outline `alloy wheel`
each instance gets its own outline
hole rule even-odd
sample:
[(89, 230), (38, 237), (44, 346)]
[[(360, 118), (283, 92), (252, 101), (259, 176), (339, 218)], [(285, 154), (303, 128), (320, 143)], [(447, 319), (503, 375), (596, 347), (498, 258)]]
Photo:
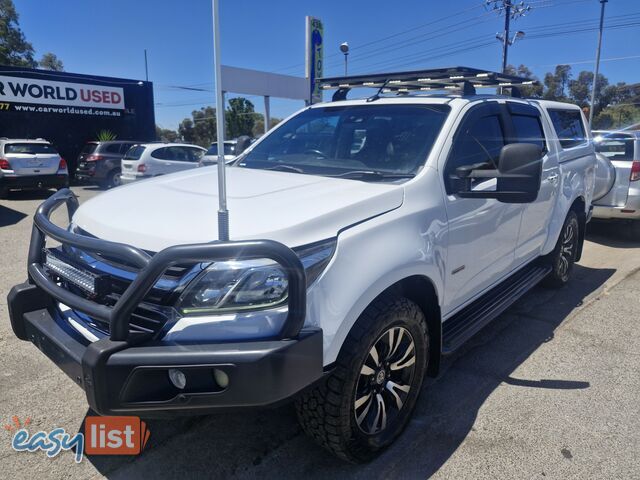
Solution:
[(568, 274), (570, 267), (574, 260), (575, 256), (575, 244), (576, 234), (574, 226), (572, 223), (568, 223), (564, 230), (560, 250), (558, 269), (558, 273), (560, 277), (564, 277)]
[(409, 331), (403, 327), (395, 326), (385, 331), (372, 346), (360, 369), (360, 374), (356, 387), (356, 393), (354, 401), (354, 414), (357, 425), (361, 432), (370, 435), (378, 434), (386, 428), (395, 419), (402, 409), (410, 391), (414, 373), (416, 360), (415, 343)]

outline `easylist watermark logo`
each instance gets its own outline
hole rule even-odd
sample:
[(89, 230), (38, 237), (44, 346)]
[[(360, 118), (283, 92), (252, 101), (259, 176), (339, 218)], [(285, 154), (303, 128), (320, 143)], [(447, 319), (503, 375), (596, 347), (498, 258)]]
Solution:
[(145, 423), (138, 417), (129, 416), (109, 417), (90, 416), (85, 419), (84, 431), (73, 434), (68, 433), (62, 428), (57, 428), (47, 431), (42, 430), (31, 434), (28, 428), (32, 423), (29, 417), (23, 422), (14, 416), (11, 423), (3, 428), (13, 433), (11, 444), (14, 450), (20, 452), (44, 452), (50, 459), (65, 451), (73, 451), (75, 460), (78, 464), (82, 461), (84, 454), (93, 455), (138, 455), (143, 451), (150, 437), (150, 433)]

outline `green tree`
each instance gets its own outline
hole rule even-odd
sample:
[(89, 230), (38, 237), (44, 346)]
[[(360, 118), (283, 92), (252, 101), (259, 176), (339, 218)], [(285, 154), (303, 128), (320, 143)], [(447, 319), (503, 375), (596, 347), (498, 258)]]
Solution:
[(229, 100), (229, 106), (225, 113), (225, 118), (226, 130), (225, 135), (229, 138), (236, 138), (242, 135), (247, 135), (252, 136), (256, 119), (256, 114), (253, 103), (242, 97), (237, 97)]
[(566, 101), (567, 97), (567, 91), (571, 75), (571, 67), (568, 65), (556, 65), (554, 73), (547, 73), (544, 78), (545, 92), (544, 90), (543, 98), (551, 100)]
[(63, 62), (53, 53), (49, 52), (44, 54), (38, 63), (38, 66), (42, 69), (60, 72), (64, 70)]
[[(517, 68), (512, 65), (507, 65), (505, 73), (538, 81), (538, 79), (528, 67), (522, 64), (520, 64)], [(525, 85), (518, 87), (525, 98), (540, 98), (543, 93), (543, 85), (539, 83), (532, 85)]]
[(216, 140), (216, 122), (215, 117), (216, 113), (216, 109), (212, 107), (203, 107), (198, 110), (193, 110), (191, 118), (186, 118), (179, 124), (178, 131), (179, 136), (186, 142), (192, 143), (206, 147)]
[(191, 118), (184, 118), (180, 123), (178, 127), (178, 133), (180, 138), (184, 141), (190, 143), (195, 143), (195, 136), (194, 123)]
[(0, 65), (27, 67), (35, 68), (38, 64), (34, 59), (34, 50), (31, 44), (27, 42), (25, 37), (19, 26), (19, 16), (12, 0), (0, 0)]
[[(198, 110), (192, 111), (191, 118), (186, 118), (179, 124), (178, 131), (179, 137), (186, 142), (197, 144), (206, 147), (217, 140), (216, 111), (215, 107), (203, 107)], [(252, 136), (255, 129), (256, 119), (262, 115), (255, 112), (253, 104), (248, 100), (242, 97), (229, 99), (229, 106), (225, 112), (225, 138), (229, 139), (233, 139), (243, 135), (247, 135)]]
[(176, 142), (179, 137), (177, 131), (170, 129), (166, 129), (156, 125), (156, 139), (160, 141), (172, 142)]
[[(593, 73), (589, 71), (581, 71), (576, 79), (569, 82), (569, 91), (571, 100), (575, 103), (582, 107), (589, 106), (593, 80)], [(596, 83), (596, 100), (599, 101), (603, 98), (602, 92), (608, 85), (608, 80), (604, 75), (599, 73)]]

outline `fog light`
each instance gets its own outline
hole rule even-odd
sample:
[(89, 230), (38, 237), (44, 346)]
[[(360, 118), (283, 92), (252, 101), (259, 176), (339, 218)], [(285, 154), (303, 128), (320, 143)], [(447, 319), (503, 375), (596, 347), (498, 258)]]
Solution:
[(227, 387), (229, 383), (229, 378), (227, 374), (223, 371), (218, 369), (214, 369), (214, 377), (217, 384), (222, 388), (227, 388)]
[(169, 369), (168, 374), (169, 378), (174, 386), (179, 389), (184, 389), (186, 385), (186, 378), (185, 374), (181, 371), (177, 369)]

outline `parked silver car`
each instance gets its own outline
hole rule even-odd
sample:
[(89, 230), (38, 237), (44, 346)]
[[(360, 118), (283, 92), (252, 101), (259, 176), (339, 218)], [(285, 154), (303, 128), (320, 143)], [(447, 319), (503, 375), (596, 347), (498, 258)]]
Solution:
[(67, 163), (60, 156), (54, 147), (47, 141), (43, 139), (16, 139), (0, 138), (0, 198), (5, 198), (10, 190), (23, 189), (55, 188), (60, 189), (69, 185)]
[[(254, 140), (247, 136), (241, 136), (234, 140), (229, 140), (224, 142), (224, 153), (225, 163), (229, 163), (236, 159), (236, 157), (249, 147)], [(200, 160), (199, 165), (200, 167), (205, 166), (216, 165), (218, 161), (218, 146), (217, 142), (213, 142), (207, 152)]]
[(594, 205), (593, 218), (627, 220), (635, 238), (640, 239), (640, 131), (594, 131), (594, 141), (597, 152), (608, 159), (614, 171), (609, 188), (602, 192), (598, 197), (594, 196)]

